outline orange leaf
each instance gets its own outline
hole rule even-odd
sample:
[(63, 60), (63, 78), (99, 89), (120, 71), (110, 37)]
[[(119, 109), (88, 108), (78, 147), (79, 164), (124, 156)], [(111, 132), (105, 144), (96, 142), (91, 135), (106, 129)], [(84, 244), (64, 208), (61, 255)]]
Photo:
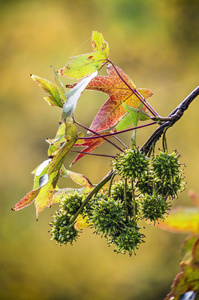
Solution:
[(67, 170), (67, 172), (70, 178), (76, 183), (85, 187), (87, 187), (92, 188), (93, 186), (92, 184), (87, 177), (86, 178), (83, 174), (77, 173)]
[(31, 204), (37, 196), (40, 190), (40, 187), (39, 189), (33, 190), (26, 194), (25, 197), (20, 200), (12, 209), (13, 211), (17, 211)]
[[(100, 109), (98, 113), (92, 123), (90, 128), (97, 132), (107, 130), (116, 124), (126, 113), (126, 111), (122, 105), (122, 102), (124, 102), (128, 105), (134, 108), (138, 108), (140, 101), (137, 97), (121, 79), (112, 65), (108, 65), (107, 70), (108, 76), (97, 76), (91, 80), (86, 89), (100, 91), (106, 93), (110, 96), (109, 98)], [(116, 67), (118, 72), (131, 88), (136, 91), (136, 87), (132, 81), (120, 68)], [(148, 98), (153, 94), (150, 90), (141, 88), (143, 89), (137, 89), (137, 90), (144, 98)]]

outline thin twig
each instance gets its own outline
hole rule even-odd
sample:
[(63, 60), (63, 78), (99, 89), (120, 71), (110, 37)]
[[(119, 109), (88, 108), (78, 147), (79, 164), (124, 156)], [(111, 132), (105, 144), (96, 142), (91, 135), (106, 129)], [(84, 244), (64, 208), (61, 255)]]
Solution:
[(142, 128), (147, 127), (151, 125), (157, 124), (157, 123), (155, 120), (154, 122), (142, 125), (127, 129), (121, 131), (115, 132), (110, 133), (101, 135), (100, 136), (88, 137), (80, 137), (77, 139), (83, 139), (87, 140), (92, 139), (102, 138), (110, 136), (114, 136), (115, 138), (115, 135), (121, 134), (126, 132), (131, 131), (133, 130)]
[(103, 154), (92, 153), (86, 152), (75, 150), (71, 150), (71, 152), (74, 152), (79, 153), (85, 155), (83, 154), (98, 156), (110, 158), (115, 158), (116, 156), (109, 155)]
[[(98, 136), (97, 138), (103, 138), (103, 139), (111, 144), (119, 150), (119, 151), (124, 152), (123, 149), (122, 149), (114, 143), (105, 137), (100, 135), (100, 134), (94, 131), (89, 128), (88, 128), (82, 124), (77, 121), (73, 118), (74, 122), (75, 123), (88, 131), (89, 131)], [(79, 138), (77, 139), (81, 139), (83, 138)], [(90, 137), (93, 138), (95, 137)]]

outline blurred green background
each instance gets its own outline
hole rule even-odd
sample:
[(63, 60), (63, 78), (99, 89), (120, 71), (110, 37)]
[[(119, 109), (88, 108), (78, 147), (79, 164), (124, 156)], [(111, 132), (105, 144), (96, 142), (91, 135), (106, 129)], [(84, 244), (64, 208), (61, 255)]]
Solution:
[[(52, 64), (57, 70), (65, 65), (69, 57), (91, 51), (90, 38), (93, 30), (101, 31), (110, 47), (110, 58), (130, 76), (137, 86), (151, 89), (155, 93), (149, 101), (160, 115), (165, 116), (171, 111), (198, 85), (199, 71), (199, 37), (198, 16), (199, 2), (187, 0), (162, 1), (152, 0), (89, 0), (85, 1), (79, 0), (54, 0), (14, 1), (1, 1), (0, 20), (1, 36), (0, 40), (1, 66), (0, 78), (1, 146), (0, 150), (1, 164), (0, 183), (1, 187), (0, 266), (0, 299), (22, 300), (26, 299), (57, 300), (90, 299), (115, 300), (155, 300), (163, 299), (170, 289), (174, 276), (180, 271), (179, 264), (180, 259), (179, 248), (186, 235), (175, 235), (158, 229), (153, 226), (145, 225), (146, 243), (141, 246), (136, 255), (131, 257), (115, 254), (112, 248), (108, 248), (105, 241), (98, 236), (93, 235), (91, 229), (85, 229), (75, 246), (60, 247), (50, 240), (49, 226), (55, 207), (44, 210), (36, 223), (34, 204), (16, 213), (10, 210), (32, 187), (33, 176), (29, 173), (45, 159), (48, 146), (45, 142), (45, 137), (53, 138), (57, 130), (60, 110), (49, 106), (42, 99), (44, 93), (30, 78), (30, 74), (35, 74), (53, 81)], [(190, 188), (198, 192), (199, 155), (198, 120), (199, 103), (197, 98), (182, 119), (168, 132), (169, 151), (176, 149), (182, 155), (181, 162), (186, 164), (186, 189), (172, 205), (193, 205), (187, 195)], [(96, 92), (85, 92), (78, 104), (76, 118), (88, 126), (107, 96)], [(98, 158), (86, 157), (73, 166), (71, 170), (83, 173), (94, 183), (98, 182), (109, 170), (109, 161)], [(140, 132), (138, 141), (141, 146), (152, 129)], [(70, 186), (71, 182), (65, 179), (61, 181), (61, 186)], [(105, 145), (102, 151), (111, 153), (112, 148)], [(66, 168), (72, 161), (66, 161)], [(64, 84), (69, 82), (63, 78)]]

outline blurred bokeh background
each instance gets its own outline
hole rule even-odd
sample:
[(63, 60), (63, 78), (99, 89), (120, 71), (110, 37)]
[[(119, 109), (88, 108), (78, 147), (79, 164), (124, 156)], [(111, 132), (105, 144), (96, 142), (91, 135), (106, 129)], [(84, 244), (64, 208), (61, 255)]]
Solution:
[[(180, 259), (179, 248), (186, 235), (175, 235), (146, 224), (146, 243), (141, 246), (136, 256), (129, 257), (115, 254), (112, 248), (108, 248), (105, 241), (98, 236), (93, 235), (91, 229), (85, 229), (75, 246), (60, 247), (50, 240), (49, 226), (55, 207), (44, 210), (36, 223), (35, 216), (34, 204), (17, 213), (10, 210), (32, 187), (33, 176), (29, 173), (46, 158), (47, 145), (44, 138), (54, 138), (58, 125), (60, 110), (49, 106), (42, 99), (44, 93), (30, 78), (31, 73), (53, 81), (52, 64), (57, 70), (65, 65), (69, 57), (91, 51), (90, 38), (93, 30), (101, 31), (110, 47), (110, 58), (130, 76), (137, 86), (151, 89), (155, 93), (149, 101), (160, 115), (165, 116), (171, 111), (198, 85), (199, 73), (199, 26), (198, 18), (199, 2), (187, 0), (162, 1), (150, 0), (145, 1), (135, 0), (56, 0), (46, 0), (23, 1), (25, 0), (1, 1), (0, 18), (0, 109), (1, 141), (0, 154), (1, 162), (0, 185), (1, 194), (0, 211), (1, 222), (0, 229), (0, 299), (21, 300), (29, 299), (52, 300), (96, 299), (133, 300), (161, 300), (169, 292), (174, 276), (180, 271), (179, 264)], [(181, 162), (186, 164), (186, 189), (172, 205), (192, 206), (187, 194), (190, 189), (198, 191), (199, 156), (198, 119), (199, 103), (197, 98), (182, 118), (168, 133), (169, 151), (176, 149), (182, 155)], [(76, 118), (88, 126), (107, 96), (96, 92), (85, 92), (78, 104)], [(70, 169), (82, 173), (95, 184), (109, 171), (109, 161), (98, 158), (85, 157)], [(139, 144), (142, 145), (152, 129), (139, 132)], [(61, 182), (61, 186), (70, 186), (71, 182), (66, 179)], [(102, 151), (111, 153), (112, 148), (105, 145)], [(66, 161), (66, 168), (72, 161)], [(69, 82), (63, 78), (64, 83)]]

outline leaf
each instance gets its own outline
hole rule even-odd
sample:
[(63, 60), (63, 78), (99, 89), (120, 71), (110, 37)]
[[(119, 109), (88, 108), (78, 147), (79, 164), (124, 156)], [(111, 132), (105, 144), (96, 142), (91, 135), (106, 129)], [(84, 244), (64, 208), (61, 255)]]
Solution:
[(30, 191), (30, 192), (25, 195), (25, 197), (20, 200), (12, 209), (13, 211), (17, 211), (31, 204), (37, 196), (40, 190), (40, 187), (39, 189)]
[(192, 236), (188, 239), (186, 241), (182, 246), (183, 248), (183, 254), (184, 256), (182, 261), (180, 265), (181, 267), (181, 271), (175, 278), (171, 288), (171, 292), (169, 293), (165, 299), (166, 300), (194, 299), (192, 298), (185, 298), (185, 296), (194, 296), (195, 292), (197, 292), (199, 288), (199, 238), (198, 234), (196, 238), (196, 236)]
[(44, 208), (49, 207), (54, 203), (53, 200), (53, 192), (57, 184), (59, 176), (59, 171), (56, 171), (50, 175), (50, 177), (47, 183), (47, 184), (44, 185), (35, 190), (30, 191), (27, 195), (18, 202), (12, 209), (12, 210), (17, 211), (29, 205), (34, 201), (35, 201), (36, 213), (36, 218), (38, 218), (38, 216)]
[[(126, 113), (126, 111), (123, 106), (121, 102), (125, 102), (127, 105), (137, 109), (141, 102), (136, 96), (129, 88), (120, 78), (112, 65), (109, 64), (107, 67), (108, 76), (96, 76), (88, 85), (86, 89), (100, 91), (106, 93), (110, 96), (109, 98), (103, 105), (94, 119), (90, 127), (93, 130), (97, 132), (108, 130), (112, 127), (116, 125)], [(135, 84), (131, 80), (120, 68), (116, 67), (117, 70), (122, 77), (133, 90), (136, 90)], [(149, 89), (137, 89), (137, 90), (145, 99), (149, 97), (153, 94)]]
[[(197, 240), (199, 240), (199, 236), (197, 235), (190, 235), (192, 236), (188, 236), (188, 238), (186, 238), (183, 242), (181, 246), (181, 253), (182, 261), (188, 263), (192, 260), (193, 249), (195, 244), (196, 244)], [(199, 262), (199, 257), (198, 260)]]
[(120, 120), (115, 129), (117, 130), (115, 131), (121, 131), (127, 129), (132, 123), (136, 127), (138, 123), (138, 120), (142, 120), (143, 121), (148, 120), (151, 118), (145, 114), (140, 110), (132, 107), (123, 102), (122, 104), (127, 113), (128, 114), (125, 114), (123, 118)]
[(66, 123), (66, 137), (65, 135), (66, 140), (65, 142), (56, 153), (53, 157), (49, 166), (49, 169), (48, 173), (50, 174), (55, 171), (60, 169), (66, 156), (75, 143), (78, 137), (76, 128), (72, 122), (68, 123)]
[(198, 233), (199, 231), (199, 208), (195, 207), (178, 207), (170, 211), (169, 215), (164, 221), (164, 222), (161, 221), (156, 225), (160, 228), (168, 231), (175, 232), (183, 233), (187, 232)]
[(55, 69), (54, 70), (54, 66), (53, 68), (52, 66), (53, 70), (54, 73), (56, 86), (60, 96), (62, 103), (62, 107), (63, 105), (66, 100), (66, 94), (64, 86), (62, 83), (59, 79), (58, 75)]
[(76, 230), (81, 230), (86, 227), (88, 227), (91, 225), (88, 223), (88, 219), (87, 215), (86, 217), (81, 216), (83, 215), (78, 215), (77, 220), (76, 218), (75, 224), (74, 226)]
[[(32, 172), (35, 174), (33, 190), (30, 192), (13, 207), (12, 210), (16, 211), (25, 207), (35, 201), (36, 211), (36, 218), (40, 214), (43, 209), (51, 206), (54, 202), (53, 194), (57, 188), (57, 184), (60, 174), (60, 169), (66, 156), (77, 139), (77, 131), (73, 123), (66, 123), (65, 126), (66, 126), (65, 143), (57, 151), (53, 158), (45, 161)], [(59, 128), (58, 132), (63, 129), (64, 128)]]
[(51, 207), (54, 202), (53, 201), (53, 193), (56, 187), (59, 177), (59, 170), (55, 171), (50, 174), (48, 182), (40, 188), (39, 192), (36, 198), (35, 199), (36, 214), (36, 218), (38, 218), (39, 214), (47, 207)]
[(92, 79), (97, 75), (97, 71), (94, 72), (87, 77), (83, 79), (74, 86), (66, 95), (66, 100), (63, 106), (62, 114), (61, 118), (63, 119), (61, 120), (65, 120), (72, 115), (76, 107), (77, 103), (78, 100), (81, 95), (81, 94)]
[(51, 157), (55, 156), (57, 152), (60, 148), (66, 141), (65, 133), (66, 129), (66, 123), (62, 123), (59, 127), (57, 132), (55, 138), (51, 139), (46, 139), (46, 140), (50, 145), (48, 151), (48, 156)]
[(92, 188), (93, 186), (92, 184), (87, 177), (86, 177), (82, 174), (74, 172), (67, 170), (66, 170), (64, 166), (62, 166), (61, 173), (62, 176), (70, 177), (74, 182), (85, 187), (87, 187)]
[(91, 44), (92, 42), (93, 51), (103, 51), (107, 58), (109, 57), (109, 48), (108, 44), (104, 39), (102, 33), (95, 31), (93, 31), (92, 35), (92, 39)]
[(63, 107), (63, 104), (61, 99), (60, 96), (59, 92), (56, 86), (49, 81), (43, 78), (39, 77), (35, 75), (31, 75), (31, 77), (46, 93), (50, 96), (44, 97), (44, 100), (46, 100), (50, 106), (56, 106)]
[(94, 31), (92, 35), (92, 45), (94, 52), (89, 53), (73, 57), (70, 58), (69, 61), (64, 68), (63, 68), (58, 71), (59, 74), (69, 78), (78, 79), (87, 76), (96, 71), (100, 69), (107, 61), (109, 53), (109, 49), (108, 45), (105, 41), (101, 33)]
[[(86, 146), (86, 148), (81, 151), (73, 161), (71, 165), (73, 165), (75, 163), (86, 154), (83, 153), (91, 153), (104, 142), (104, 139), (102, 138), (96, 138), (94, 139), (85, 139), (83, 143), (82, 139), (81, 142), (76, 142), (74, 146)], [(94, 138), (97, 135), (93, 135)]]

